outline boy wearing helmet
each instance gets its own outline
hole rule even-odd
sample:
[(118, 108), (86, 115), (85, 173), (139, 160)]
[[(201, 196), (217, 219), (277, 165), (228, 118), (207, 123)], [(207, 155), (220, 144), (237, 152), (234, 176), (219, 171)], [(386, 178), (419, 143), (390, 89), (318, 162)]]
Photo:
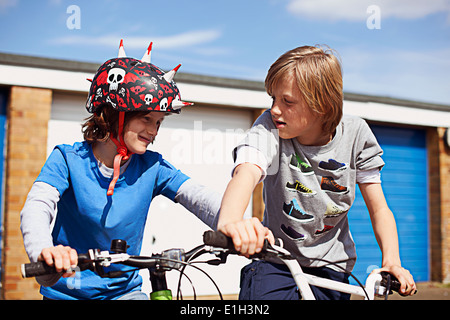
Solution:
[[(87, 110), (93, 114), (83, 125), (84, 141), (71, 145), (57, 145), (50, 155), (31, 189), (21, 214), (21, 228), (27, 253), (31, 261), (42, 260), (62, 272), (77, 265), (77, 253), (83, 253), (92, 248), (108, 250), (112, 239), (125, 239), (129, 245), (128, 253), (134, 255), (140, 253), (146, 219), (151, 201), (156, 195), (162, 195), (186, 207), (212, 228), (216, 227), (220, 202), (219, 195), (212, 193), (172, 166), (159, 153), (147, 150), (147, 146), (152, 143), (166, 114), (179, 113), (182, 106), (190, 104), (180, 101), (179, 91), (173, 79), (178, 67), (166, 73), (150, 63), (151, 45), (141, 60), (126, 57), (121, 40), (118, 58), (108, 60), (98, 70), (92, 82), (86, 105)], [(142, 281), (137, 271), (128, 272), (117, 278), (103, 278), (89, 270), (79, 272), (78, 290), (66, 282), (69, 272), (59, 276), (44, 276), (36, 278), (41, 285), (41, 294), (48, 299), (146, 299), (145, 295), (140, 292)], [(113, 270), (127, 268), (122, 266), (111, 266)], [(202, 203), (201, 209), (194, 204)]]

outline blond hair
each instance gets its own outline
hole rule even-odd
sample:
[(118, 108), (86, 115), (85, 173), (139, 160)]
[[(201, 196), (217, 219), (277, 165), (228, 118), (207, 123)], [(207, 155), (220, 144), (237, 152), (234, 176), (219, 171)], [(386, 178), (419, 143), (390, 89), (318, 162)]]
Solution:
[(276, 60), (272, 65), (269, 70), (265, 80), (265, 86), (267, 93), (271, 96), (274, 89), (280, 79), (290, 75), (294, 76), (300, 91), (305, 101), (314, 112), (320, 115), (323, 122), (323, 130), (328, 133), (333, 133), (342, 118), (343, 100), (343, 86), (341, 65), (339, 60), (332, 50), (328, 48), (325, 50), (317, 46), (303, 46), (291, 50), (285, 53)]

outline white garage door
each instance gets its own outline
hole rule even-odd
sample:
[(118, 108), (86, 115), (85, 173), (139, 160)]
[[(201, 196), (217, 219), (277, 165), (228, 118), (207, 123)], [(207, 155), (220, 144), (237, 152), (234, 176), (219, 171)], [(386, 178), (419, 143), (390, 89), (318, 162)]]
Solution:
[[(180, 115), (166, 116), (155, 143), (148, 148), (161, 153), (165, 159), (197, 181), (223, 194), (229, 180), (232, 166), (231, 150), (242, 137), (245, 132), (252, 124), (252, 112), (228, 108), (200, 107), (187, 107)], [(148, 254), (175, 247), (189, 249), (201, 244), (203, 232), (208, 228), (184, 208), (163, 197), (157, 197), (152, 203), (149, 213), (149, 220), (146, 227), (142, 254)], [(90, 115), (84, 110), (85, 95), (55, 93), (53, 98), (52, 115), (49, 123), (48, 146), (49, 154), (55, 145), (62, 143), (71, 144), (82, 139), (80, 124)], [(237, 294), (239, 290), (239, 278), (240, 268), (248, 262), (244, 257), (229, 257), (227, 264), (217, 267), (205, 265), (204, 270), (208, 272), (217, 283), (223, 294)], [(194, 268), (186, 270), (195, 287), (197, 295), (208, 295), (216, 293), (216, 289), (206, 277)], [(174, 294), (179, 275), (174, 271), (167, 274), (169, 284)], [(183, 282), (182, 288), (184, 296), (192, 295), (191, 284)], [(150, 288), (147, 273), (142, 271), (144, 282), (144, 291), (149, 292)], [(245, 214), (251, 217), (251, 206)]]

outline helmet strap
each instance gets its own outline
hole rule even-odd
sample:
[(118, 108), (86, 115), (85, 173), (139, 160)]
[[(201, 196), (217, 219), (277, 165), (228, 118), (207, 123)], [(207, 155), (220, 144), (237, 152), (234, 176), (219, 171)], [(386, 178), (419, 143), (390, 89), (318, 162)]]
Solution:
[(114, 159), (114, 172), (112, 181), (110, 183), (107, 193), (108, 196), (112, 196), (114, 192), (114, 188), (117, 181), (120, 175), (120, 166), (122, 160), (128, 160), (133, 153), (129, 152), (124, 141), (123, 132), (124, 120), (125, 116), (125, 112), (119, 111), (118, 135), (117, 139), (114, 137), (110, 136), (110, 138), (114, 143), (117, 147), (117, 153)]

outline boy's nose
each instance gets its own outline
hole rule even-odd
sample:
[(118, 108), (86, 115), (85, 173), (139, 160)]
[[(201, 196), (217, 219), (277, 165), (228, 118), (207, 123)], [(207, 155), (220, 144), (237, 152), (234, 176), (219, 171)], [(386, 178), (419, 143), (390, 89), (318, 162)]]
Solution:
[(158, 126), (156, 125), (151, 125), (147, 126), (147, 133), (153, 136), (156, 136), (158, 132)]
[(280, 108), (276, 105), (278, 104), (273, 103), (272, 107), (271, 107), (270, 111), (273, 116), (278, 115), (282, 114), (281, 113)]

